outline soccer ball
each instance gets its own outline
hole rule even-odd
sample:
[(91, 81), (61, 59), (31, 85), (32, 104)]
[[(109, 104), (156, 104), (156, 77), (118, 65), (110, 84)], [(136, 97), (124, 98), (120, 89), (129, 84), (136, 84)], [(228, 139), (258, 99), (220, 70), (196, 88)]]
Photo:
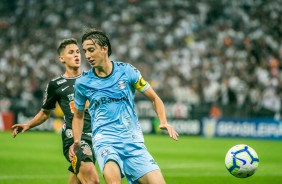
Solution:
[(243, 144), (238, 144), (229, 149), (226, 155), (225, 160), (225, 164), (228, 171), (234, 176), (240, 178), (246, 178), (253, 175), (258, 167), (259, 163), (259, 159), (257, 154), (254, 149), (247, 145)]

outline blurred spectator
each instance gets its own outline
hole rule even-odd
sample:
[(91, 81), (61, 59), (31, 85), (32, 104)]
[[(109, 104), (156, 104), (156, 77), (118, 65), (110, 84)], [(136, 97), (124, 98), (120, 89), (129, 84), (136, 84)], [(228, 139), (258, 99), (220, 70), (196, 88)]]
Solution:
[(218, 119), (222, 116), (222, 112), (218, 105), (215, 103), (214, 102), (211, 106), (209, 113), (209, 116), (214, 119)]
[[(272, 112), (281, 113), (282, 79), (281, 67), (282, 49), (282, 0), (255, 1), (235, 0), (237, 1), (221, 0), (213, 1), (199, 0), (195, 1), (179, 0), (170, 1), (154, 0), (145, 1), (133, 0), (100, 1), (96, 0), (76, 0), (70, 1), (58, 0), (42, 1), (38, 2), (33, 0), (20, 1), (14, 0), (3, 0), (0, 5), (0, 103), (2, 111), (9, 109), (13, 111), (34, 114), (32, 109), (37, 109), (42, 99), (41, 95), (46, 86), (45, 82), (62, 72), (63, 67), (57, 64), (56, 51), (57, 41), (69, 37), (75, 37), (80, 40), (81, 33), (84, 27), (89, 25), (103, 29), (112, 39), (116, 49), (113, 53), (112, 59), (127, 58), (127, 61), (138, 67), (156, 90), (161, 97), (166, 99), (184, 102), (202, 115), (208, 115), (211, 104), (216, 103), (222, 107), (222, 116), (242, 117), (261, 116), (272, 117), (274, 113), (263, 113), (258, 109), (265, 108)], [(88, 63), (84, 62), (83, 68), (88, 69)], [(271, 107), (269, 105), (272, 101), (276, 105)]]

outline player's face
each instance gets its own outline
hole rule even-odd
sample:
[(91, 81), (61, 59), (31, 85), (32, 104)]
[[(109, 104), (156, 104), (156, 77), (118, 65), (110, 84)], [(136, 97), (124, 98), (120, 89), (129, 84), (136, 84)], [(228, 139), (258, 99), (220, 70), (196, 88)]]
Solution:
[(80, 67), (81, 61), (81, 54), (79, 49), (77, 45), (75, 44), (71, 44), (66, 46), (64, 51), (63, 52), (60, 56), (61, 61), (64, 63), (65, 63), (66, 67), (76, 68)]
[(91, 66), (91, 67), (96, 68), (94, 67), (99, 67), (103, 66), (105, 59), (106, 61), (107, 55), (108, 49), (107, 51), (107, 46), (104, 46), (102, 47), (95, 43), (94, 44), (92, 40), (85, 40), (83, 43), (83, 50), (85, 54), (86, 59), (87, 59)]

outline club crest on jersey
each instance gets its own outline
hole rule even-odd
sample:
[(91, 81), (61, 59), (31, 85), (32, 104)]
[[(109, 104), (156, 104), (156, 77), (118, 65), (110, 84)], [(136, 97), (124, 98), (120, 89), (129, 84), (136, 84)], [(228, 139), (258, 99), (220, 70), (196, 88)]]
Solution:
[(67, 129), (65, 133), (66, 137), (71, 138), (73, 137), (73, 134), (71, 129)]
[(124, 81), (119, 81), (118, 84), (118, 88), (120, 89), (124, 89), (126, 86), (126, 82)]

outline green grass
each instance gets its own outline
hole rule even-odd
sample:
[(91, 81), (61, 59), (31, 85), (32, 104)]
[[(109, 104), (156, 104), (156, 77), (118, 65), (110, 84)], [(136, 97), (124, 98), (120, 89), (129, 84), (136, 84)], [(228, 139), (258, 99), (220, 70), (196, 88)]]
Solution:
[[(282, 149), (282, 141), (259, 140), (251, 139), (239, 139), (223, 138), (211, 139), (199, 137), (183, 136), (176, 142), (165, 136), (145, 135), (145, 143), (148, 149), (160, 166), (165, 177), (167, 184), (239, 184), (280, 184), (282, 180), (282, 161), (281, 157)], [(37, 132), (28, 132), (13, 139), (10, 132), (0, 132), (0, 184), (13, 184), (17, 183), (24, 184), (67, 184), (69, 172), (67, 171), (68, 163), (63, 156), (62, 151), (61, 136), (55, 133)], [(256, 173), (251, 177), (244, 179), (236, 178), (229, 174), (225, 167), (224, 162), (225, 153), (233, 146), (240, 143), (247, 144), (255, 149), (258, 154), (260, 160), (260, 164)], [(100, 182), (104, 184), (102, 177)], [(125, 179), (122, 183), (127, 183)]]

